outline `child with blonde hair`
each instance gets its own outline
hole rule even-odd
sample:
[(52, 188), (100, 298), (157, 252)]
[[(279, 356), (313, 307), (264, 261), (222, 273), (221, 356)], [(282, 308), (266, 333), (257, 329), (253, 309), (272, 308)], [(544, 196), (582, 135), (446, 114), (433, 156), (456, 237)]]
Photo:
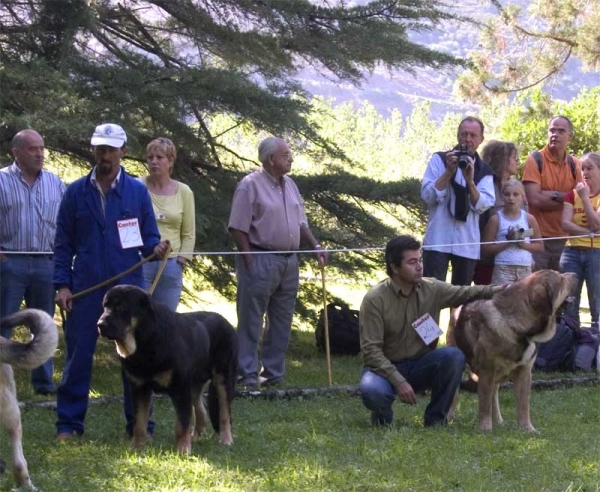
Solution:
[[(543, 252), (544, 246), (542, 240), (534, 241), (530, 239), (541, 239), (541, 234), (537, 220), (523, 208), (525, 201), (525, 192), (522, 183), (514, 178), (503, 183), (501, 191), (503, 202), (503, 208), (490, 218), (484, 230), (482, 249), (482, 254), (486, 257), (494, 257), (494, 269), (492, 275), (492, 284), (499, 284), (511, 283), (526, 277), (532, 270), (532, 252)], [(531, 235), (527, 237), (522, 237), (522, 233), (531, 230)], [(514, 241), (515, 237), (522, 240)]]
[(565, 195), (562, 217), (562, 225), (565, 231), (573, 237), (568, 240), (560, 260), (560, 272), (572, 272), (577, 274), (579, 280), (574, 292), (576, 299), (572, 306), (565, 310), (565, 314), (579, 321), (579, 311), (582, 287), (585, 280), (593, 326), (598, 327), (600, 318), (600, 153), (587, 153), (580, 160), (584, 181), (576, 184), (576, 188)]

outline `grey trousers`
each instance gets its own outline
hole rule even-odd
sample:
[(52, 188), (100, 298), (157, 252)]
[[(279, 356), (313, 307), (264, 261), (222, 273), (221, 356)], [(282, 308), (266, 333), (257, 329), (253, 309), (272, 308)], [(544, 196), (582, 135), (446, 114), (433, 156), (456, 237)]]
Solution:
[(266, 314), (266, 329), (262, 343), (262, 369), (260, 376), (271, 382), (283, 378), (285, 371), (285, 357), (290, 339), (291, 327), (299, 284), (299, 275), (298, 260), (296, 255), (255, 254), (251, 269), (248, 271), (241, 256), (236, 256), (238, 332), (239, 344), (239, 375), (245, 383), (257, 383), (259, 379), (259, 366), (258, 346)]

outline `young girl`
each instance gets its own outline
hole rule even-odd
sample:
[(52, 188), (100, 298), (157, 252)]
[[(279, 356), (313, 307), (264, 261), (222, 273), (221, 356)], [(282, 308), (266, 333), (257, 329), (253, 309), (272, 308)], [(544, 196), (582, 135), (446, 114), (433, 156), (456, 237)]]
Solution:
[(542, 241), (532, 241), (527, 237), (518, 242), (506, 242), (514, 239), (516, 231), (533, 229), (532, 240), (541, 238), (539, 226), (535, 218), (523, 209), (525, 198), (524, 187), (520, 181), (513, 179), (504, 182), (501, 191), (503, 202), (503, 208), (490, 218), (484, 230), (483, 243), (492, 243), (482, 245), (482, 252), (484, 256), (495, 257), (492, 278), (492, 284), (501, 284), (510, 283), (523, 278), (531, 273), (532, 259), (532, 252), (541, 252), (545, 249)]
[[(577, 274), (579, 280), (575, 290), (576, 302), (564, 313), (579, 321), (579, 310), (582, 287), (585, 280), (593, 326), (598, 327), (600, 315), (600, 153), (588, 153), (580, 159), (584, 181), (577, 184), (574, 190), (566, 194), (562, 216), (562, 223), (564, 230), (572, 236), (577, 236), (568, 240), (560, 260), (560, 268), (562, 272), (572, 272)], [(582, 237), (591, 233), (595, 233), (594, 237)]]

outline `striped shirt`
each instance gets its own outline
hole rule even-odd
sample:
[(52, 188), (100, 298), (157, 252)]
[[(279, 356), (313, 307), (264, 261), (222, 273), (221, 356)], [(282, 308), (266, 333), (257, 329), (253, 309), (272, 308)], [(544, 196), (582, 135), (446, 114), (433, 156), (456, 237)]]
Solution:
[(0, 170), (0, 250), (13, 251), (52, 252), (56, 230), (56, 223), (59, 206), (65, 191), (65, 186), (58, 176), (45, 170), (41, 171), (34, 184), (30, 187), (23, 177), (22, 171), (13, 161), (13, 164)]

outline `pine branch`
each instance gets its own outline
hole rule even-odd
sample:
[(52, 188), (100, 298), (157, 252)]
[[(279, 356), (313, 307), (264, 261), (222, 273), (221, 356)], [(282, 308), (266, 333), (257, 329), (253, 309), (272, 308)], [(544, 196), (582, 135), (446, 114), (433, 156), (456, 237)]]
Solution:
[(551, 70), (543, 76), (526, 85), (514, 88), (506, 89), (499, 87), (495, 87), (489, 86), (487, 82), (482, 83), (484, 87), (492, 92), (497, 93), (512, 93), (524, 91), (532, 88), (542, 83), (546, 80), (559, 72), (563, 68), (570, 57), (572, 53), (572, 47), (569, 47), (567, 54), (563, 60), (560, 63), (556, 64), (555, 68)]

